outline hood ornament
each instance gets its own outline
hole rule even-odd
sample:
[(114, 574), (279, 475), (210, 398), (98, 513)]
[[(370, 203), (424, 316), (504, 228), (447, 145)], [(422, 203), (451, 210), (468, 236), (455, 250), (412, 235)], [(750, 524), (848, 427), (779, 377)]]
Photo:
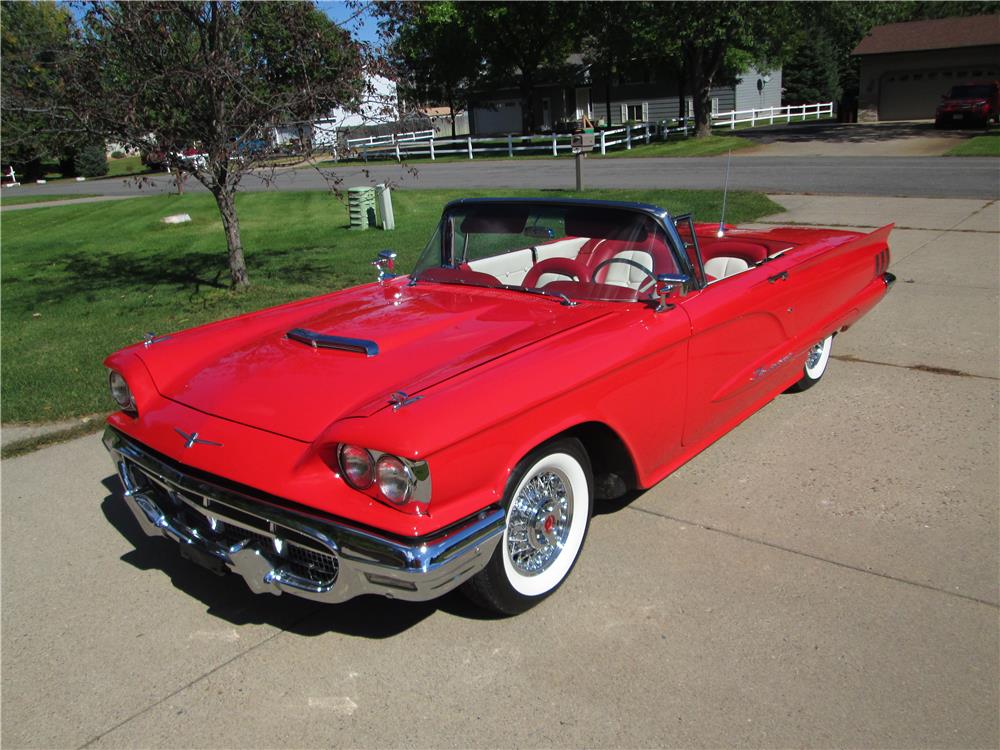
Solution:
[(158, 336), (153, 332), (147, 332), (144, 336), (144, 347), (148, 348), (154, 344), (161, 342), (170, 338), (169, 335)]
[(423, 398), (423, 396), (410, 396), (402, 391), (398, 391), (391, 394), (389, 398), (389, 402), (392, 406), (394, 412)]
[(223, 447), (223, 444), (219, 442), (211, 441), (198, 438), (199, 433), (196, 432), (189, 434), (178, 428), (173, 429), (186, 440), (184, 448), (191, 448), (196, 444), (207, 445), (219, 447)]

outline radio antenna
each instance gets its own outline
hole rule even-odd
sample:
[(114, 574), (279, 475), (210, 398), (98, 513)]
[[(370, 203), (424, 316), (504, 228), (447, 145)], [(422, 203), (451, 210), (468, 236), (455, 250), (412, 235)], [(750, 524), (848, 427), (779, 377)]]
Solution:
[(731, 148), (727, 154), (726, 172), (725, 175), (723, 201), (722, 208), (722, 212), (720, 217), (720, 221), (717, 233), (717, 237), (722, 238), (724, 235), (724, 220), (727, 204), (728, 187), (730, 174)]

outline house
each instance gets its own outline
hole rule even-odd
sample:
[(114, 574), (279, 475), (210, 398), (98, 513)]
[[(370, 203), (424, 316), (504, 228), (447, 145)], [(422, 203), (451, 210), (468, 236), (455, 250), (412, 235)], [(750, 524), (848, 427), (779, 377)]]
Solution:
[[(429, 128), (434, 130), (436, 138), (449, 138), (452, 134), (452, 119), (449, 107), (424, 107), (418, 110), (418, 114), (429, 122)], [(455, 118), (454, 128), (456, 136), (469, 134), (469, 117), (468, 112), (462, 110), (455, 113)]]
[(859, 121), (870, 121), (932, 118), (942, 95), (955, 84), (987, 79), (996, 79), (1000, 70), (1000, 15), (982, 15), (896, 23), (875, 27), (858, 45), (852, 53), (861, 59), (859, 102)]
[(320, 117), (309, 121), (285, 123), (272, 129), (271, 138), (274, 146), (279, 148), (297, 142), (301, 144), (311, 144), (311, 148), (330, 149), (336, 148), (339, 132), (394, 122), (399, 119), (399, 107), (396, 82), (381, 76), (368, 76), (367, 81), (367, 91), (363, 101), (354, 109), (337, 108)]
[[(638, 64), (611, 77), (602, 77), (584, 64), (580, 55), (571, 55), (561, 75), (552, 75), (534, 88), (535, 123), (540, 132), (571, 129), (585, 116), (593, 122), (610, 127), (631, 121), (660, 121), (680, 117), (679, 86), (675, 78), (661, 75), (647, 66)], [(716, 86), (711, 90), (712, 112), (726, 112), (737, 109), (781, 107), (781, 68), (764, 72), (750, 69), (733, 81)], [(472, 99), (470, 129), (476, 135), (519, 133), (522, 126), (521, 104), (518, 89), (512, 88), (481, 92)], [(691, 96), (686, 96), (686, 115), (694, 114)]]

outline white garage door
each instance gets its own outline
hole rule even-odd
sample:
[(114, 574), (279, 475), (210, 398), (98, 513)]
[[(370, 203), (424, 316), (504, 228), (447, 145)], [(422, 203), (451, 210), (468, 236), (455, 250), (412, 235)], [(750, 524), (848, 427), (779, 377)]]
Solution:
[(996, 78), (996, 65), (984, 64), (932, 70), (916, 70), (889, 72), (882, 77), (880, 88), (879, 120), (927, 119), (934, 118), (935, 109), (941, 98), (953, 85), (978, 80)]
[(521, 107), (518, 101), (495, 102), (494, 108), (474, 107), (474, 121), (476, 134), (520, 133), (522, 124)]

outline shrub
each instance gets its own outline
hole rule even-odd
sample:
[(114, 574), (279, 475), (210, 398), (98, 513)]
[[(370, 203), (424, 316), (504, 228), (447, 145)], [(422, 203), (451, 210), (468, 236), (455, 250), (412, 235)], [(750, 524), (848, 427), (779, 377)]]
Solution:
[(108, 164), (104, 146), (101, 144), (93, 144), (82, 147), (77, 154), (74, 162), (75, 168), (77, 173), (85, 177), (99, 177), (108, 173)]
[(111, 158), (116, 159), (120, 159), (126, 156), (125, 152), (121, 150), (115, 150), (110, 153)]

